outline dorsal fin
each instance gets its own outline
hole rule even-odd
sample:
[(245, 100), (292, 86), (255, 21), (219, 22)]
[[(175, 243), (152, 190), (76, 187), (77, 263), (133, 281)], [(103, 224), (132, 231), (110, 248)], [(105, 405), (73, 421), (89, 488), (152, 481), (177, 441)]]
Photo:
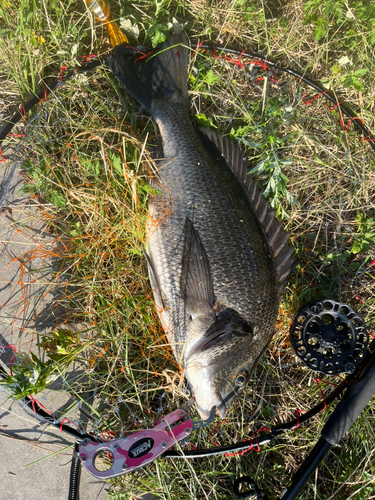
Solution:
[(199, 129), (199, 134), (205, 146), (209, 148), (212, 153), (221, 155), (226, 161), (230, 168), (245, 187), (257, 212), (259, 219), (263, 226), (274, 256), (280, 285), (280, 292), (283, 293), (288, 280), (289, 276), (298, 262), (294, 255), (294, 250), (288, 244), (288, 233), (283, 229), (282, 225), (275, 217), (275, 210), (271, 208), (269, 204), (258, 187), (256, 182), (248, 172), (248, 160), (244, 158), (241, 148), (226, 137), (222, 137), (219, 133), (214, 130), (207, 127), (203, 127)]

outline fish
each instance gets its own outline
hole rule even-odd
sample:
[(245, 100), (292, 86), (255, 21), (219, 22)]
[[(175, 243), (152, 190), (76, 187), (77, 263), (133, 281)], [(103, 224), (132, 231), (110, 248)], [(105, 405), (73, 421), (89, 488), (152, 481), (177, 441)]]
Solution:
[(245, 388), (255, 366), (269, 344), (275, 332), (280, 299), (296, 263), (293, 250), (288, 243), (288, 236), (252, 177), (240, 146), (210, 128), (195, 129), (189, 115), (188, 80), (189, 43), (186, 34), (173, 34), (149, 60), (129, 59), (119, 45), (109, 60), (110, 69), (119, 82), (152, 117), (159, 130), (155, 156), (156, 173), (151, 181), (157, 189), (149, 202), (146, 227), (146, 259), (157, 312), (175, 357), (194, 397), (197, 410), (202, 418), (208, 418), (214, 408), (223, 419), (239, 392)]

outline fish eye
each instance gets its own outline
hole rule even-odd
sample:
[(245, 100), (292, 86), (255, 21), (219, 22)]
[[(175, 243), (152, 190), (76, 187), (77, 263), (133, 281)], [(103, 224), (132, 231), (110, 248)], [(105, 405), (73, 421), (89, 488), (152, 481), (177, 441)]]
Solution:
[(236, 379), (235, 384), (240, 387), (244, 386), (246, 382), (248, 377), (248, 373), (245, 371), (243, 371), (238, 373)]

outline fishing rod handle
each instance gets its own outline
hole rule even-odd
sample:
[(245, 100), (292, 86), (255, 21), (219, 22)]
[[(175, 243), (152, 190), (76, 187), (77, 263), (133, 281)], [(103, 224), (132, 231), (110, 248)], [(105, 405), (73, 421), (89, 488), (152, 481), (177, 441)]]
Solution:
[(337, 445), (348, 431), (364, 409), (370, 399), (375, 392), (375, 362), (373, 362), (363, 377), (357, 381), (351, 383), (344, 397), (337, 406), (325, 425), (321, 433), (322, 438), (332, 445)]
[(294, 500), (305, 485), (311, 475), (318, 466), (331, 447), (331, 444), (326, 441), (321, 437), (311, 452), (294, 475), (289, 486), (284, 490), (277, 500)]

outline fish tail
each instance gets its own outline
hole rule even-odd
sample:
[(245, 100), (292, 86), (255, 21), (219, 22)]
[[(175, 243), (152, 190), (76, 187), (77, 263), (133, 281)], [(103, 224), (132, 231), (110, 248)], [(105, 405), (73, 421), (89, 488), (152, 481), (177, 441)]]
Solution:
[(188, 41), (185, 34), (175, 34), (166, 42), (162, 46), (159, 52), (146, 61), (126, 58), (121, 51), (121, 46), (115, 48), (114, 53), (109, 62), (111, 71), (121, 84), (150, 114), (157, 116), (159, 110), (167, 104), (184, 104), (188, 102), (187, 76), (188, 54)]

